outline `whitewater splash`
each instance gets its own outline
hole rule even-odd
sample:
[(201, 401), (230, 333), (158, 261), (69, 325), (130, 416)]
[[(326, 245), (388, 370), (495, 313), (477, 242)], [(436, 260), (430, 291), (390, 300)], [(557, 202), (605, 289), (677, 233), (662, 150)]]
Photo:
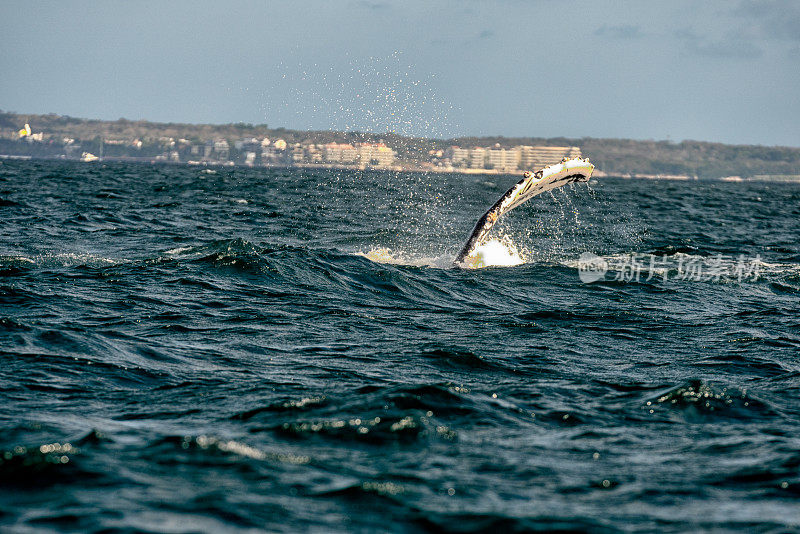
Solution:
[(500, 239), (490, 239), (479, 246), (468, 256), (462, 260), (462, 265), (468, 268), (480, 268), (498, 266), (513, 266), (520, 265), (526, 262), (525, 258), (509, 237), (505, 236)]
[[(515, 266), (527, 263), (524, 255), (507, 235), (499, 239), (490, 239), (479, 246), (468, 256), (462, 260), (460, 267), (475, 269), (489, 267), (500, 267)], [(396, 252), (386, 248), (375, 248), (366, 253), (358, 254), (376, 263), (422, 267), (447, 268), (453, 268), (452, 255), (443, 255), (434, 257), (409, 255), (401, 252)]]

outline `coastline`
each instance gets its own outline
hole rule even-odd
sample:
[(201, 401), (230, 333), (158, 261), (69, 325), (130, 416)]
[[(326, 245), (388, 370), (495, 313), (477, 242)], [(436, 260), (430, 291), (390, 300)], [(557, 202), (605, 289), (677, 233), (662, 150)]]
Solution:
[[(527, 171), (521, 170), (510, 170), (454, 168), (418, 165), (395, 165), (386, 167), (306, 163), (288, 164), (264, 164), (256, 165), (238, 164), (231, 161), (186, 161), (178, 162), (148, 157), (105, 157), (92, 161), (82, 161), (76, 158), (56, 157), (38, 157), (26, 155), (0, 154), (0, 165), (3, 160), (10, 161), (66, 161), (91, 165), (107, 163), (130, 163), (146, 165), (159, 165), (197, 167), (227, 167), (261, 169), (304, 169), (389, 172), (404, 173), (419, 173), (449, 175), (454, 174), (496, 176), (500, 175), (521, 176)], [(755, 175), (750, 177), (730, 176), (715, 178), (703, 178), (696, 176), (667, 174), (619, 173), (607, 173), (596, 169), (592, 176), (593, 179), (621, 179), (628, 180), (720, 182), (735, 183), (800, 183), (800, 175)]]

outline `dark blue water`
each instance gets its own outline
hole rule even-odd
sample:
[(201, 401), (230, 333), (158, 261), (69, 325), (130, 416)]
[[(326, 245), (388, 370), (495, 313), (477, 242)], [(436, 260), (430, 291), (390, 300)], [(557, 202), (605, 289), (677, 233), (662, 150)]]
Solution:
[[(448, 267), (475, 220), (516, 178), (301, 170), (219, 169), (212, 173), (189, 167), (48, 162), (2, 162), (0, 177), (0, 530), (12, 532), (507, 531), (800, 530), (800, 185), (602, 180), (543, 195), (508, 215), (499, 228), (528, 258), (522, 266), (468, 270)], [(578, 257), (589, 251), (612, 267), (604, 279), (590, 284), (580, 281)], [(626, 276), (626, 262), (657, 257), (659, 276)], [(684, 266), (701, 262), (725, 266), (726, 275), (705, 279)], [(362, 255), (380, 249), (390, 263), (373, 262)]]

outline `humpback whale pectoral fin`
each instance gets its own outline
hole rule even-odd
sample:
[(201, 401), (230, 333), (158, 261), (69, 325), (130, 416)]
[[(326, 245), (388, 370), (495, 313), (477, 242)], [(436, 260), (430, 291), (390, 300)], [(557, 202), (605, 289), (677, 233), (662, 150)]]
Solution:
[(471, 234), (455, 259), (453, 264), (458, 265), (464, 263), (466, 258), (472, 254), (477, 247), (481, 245), (498, 219), (504, 214), (541, 193), (575, 182), (587, 182), (595, 168), (587, 159), (575, 158), (564, 160), (558, 164), (550, 166), (536, 172), (526, 171), (520, 181), (515, 184), (491, 206), (477, 222)]

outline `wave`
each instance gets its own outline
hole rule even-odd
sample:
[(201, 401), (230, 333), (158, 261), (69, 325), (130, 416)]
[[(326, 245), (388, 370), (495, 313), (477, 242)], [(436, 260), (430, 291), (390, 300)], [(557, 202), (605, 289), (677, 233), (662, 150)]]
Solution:
[[(462, 266), (472, 269), (476, 269), (488, 267), (507, 267), (521, 265), (527, 262), (525, 257), (508, 235), (488, 240), (473, 251), (464, 261)], [(395, 265), (422, 266), (437, 268), (454, 268), (454, 254), (445, 254), (433, 257), (412, 255), (399, 251), (395, 252), (387, 248), (372, 248), (367, 253), (357, 253), (374, 262), (391, 264)]]
[(439, 278), (426, 275), (421, 269), (428, 267), (425, 263), (375, 262), (367, 258), (365, 254), (346, 252), (334, 249), (315, 249), (286, 245), (260, 245), (240, 239), (214, 241), (200, 246), (173, 248), (145, 263), (161, 268), (173, 267), (169, 270), (185, 271), (189, 267), (193, 272), (184, 272), (179, 282), (185, 285), (199, 285), (211, 284), (215, 287), (229, 286), (231, 276), (243, 276), (260, 288), (269, 288), (270, 294), (291, 296), (312, 295), (314, 299), (327, 298), (350, 306), (352, 302), (360, 302), (378, 295), (392, 296), (396, 304), (421, 302), (448, 305), (454, 296)]
[(48, 442), (32, 446), (18, 445), (0, 451), (0, 487), (28, 489), (34, 489), (59, 484), (70, 484), (80, 481), (84, 483), (91, 481), (97, 481), (105, 477), (103, 473), (96, 471), (90, 467), (91, 462), (83, 462), (82, 446), (99, 440), (101, 435), (94, 430), (73, 442)]
[(0, 256), (0, 269), (18, 269), (23, 270), (34, 268), (73, 267), (79, 266), (94, 267), (103, 267), (117, 264), (130, 260), (123, 260), (112, 258), (102, 255), (80, 252), (54, 252), (34, 255), (10, 255)]
[(630, 282), (681, 282), (748, 283), (762, 280), (779, 283), (778, 287), (790, 292), (796, 291), (793, 282), (797, 281), (800, 274), (800, 264), (794, 263), (765, 261), (758, 255), (753, 256), (742, 254), (733, 255), (711, 254), (687, 247), (677, 247), (673, 249), (661, 248), (662, 254), (631, 252), (601, 255), (586, 252), (577, 258), (572, 258), (560, 261), (562, 265), (582, 271), (589, 270), (596, 274), (591, 281), (607, 280)]
[(754, 397), (745, 390), (729, 386), (717, 386), (701, 380), (693, 380), (684, 384), (664, 390), (646, 401), (641, 408), (657, 417), (665, 417), (683, 422), (687, 421), (696, 422), (712, 419), (728, 418), (738, 420), (744, 420), (756, 417), (765, 417), (777, 415), (769, 405)]

